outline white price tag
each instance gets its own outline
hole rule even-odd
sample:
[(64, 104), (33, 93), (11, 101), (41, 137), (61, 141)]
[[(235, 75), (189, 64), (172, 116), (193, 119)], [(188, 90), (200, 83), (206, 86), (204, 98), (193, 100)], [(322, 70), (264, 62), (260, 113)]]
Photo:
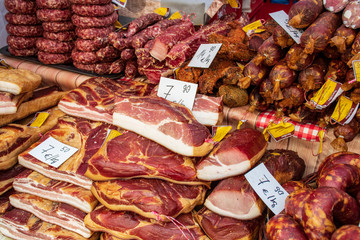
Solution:
[(285, 190), (271, 174), (267, 169), (263, 163), (261, 163), (256, 167), (251, 170), (244, 175), (247, 180), (254, 190), (262, 200), (270, 209), (274, 214), (278, 214), (284, 209), (285, 205), (285, 199), (289, 195)]
[(59, 141), (52, 137), (50, 137), (41, 143), (29, 152), (29, 154), (41, 161), (49, 165), (57, 168), (68, 159), (76, 152), (79, 150), (71, 146), (65, 144)]
[(294, 28), (288, 24), (289, 18), (287, 14), (286, 14), (283, 10), (271, 13), (269, 13), (269, 15), (292, 37), (297, 44), (300, 44), (300, 38), (303, 32), (305, 32), (301, 29), (298, 29)]
[(209, 68), (217, 53), (221, 47), (222, 44), (220, 43), (216, 43), (218, 44), (201, 44), (197, 51), (193, 57), (188, 65), (189, 67), (208, 68)]
[(112, 3), (119, 7), (125, 8), (127, 1), (128, 0), (112, 0)]
[(163, 77), (161, 77), (160, 80), (158, 88), (157, 96), (164, 98), (172, 102), (175, 102), (185, 106), (186, 107), (191, 110), (192, 110), (196, 93), (197, 91), (197, 84), (187, 82)]

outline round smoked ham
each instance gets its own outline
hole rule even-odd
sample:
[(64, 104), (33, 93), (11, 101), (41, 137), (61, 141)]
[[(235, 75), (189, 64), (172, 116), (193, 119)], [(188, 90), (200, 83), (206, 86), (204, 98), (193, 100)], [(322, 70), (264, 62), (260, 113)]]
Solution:
[(217, 180), (241, 174), (247, 171), (256, 164), (265, 152), (267, 145), (267, 143), (262, 133), (256, 130), (249, 128), (243, 128), (245, 129), (237, 130), (231, 133), (224, 139), (211, 151), (209, 155), (202, 159), (197, 166), (197, 175), (199, 179), (209, 181)]

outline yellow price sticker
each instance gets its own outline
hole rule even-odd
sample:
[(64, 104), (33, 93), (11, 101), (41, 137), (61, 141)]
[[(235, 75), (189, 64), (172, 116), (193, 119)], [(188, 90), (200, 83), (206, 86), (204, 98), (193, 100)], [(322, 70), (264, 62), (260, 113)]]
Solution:
[(239, 8), (240, 6), (237, 0), (228, 0), (228, 2), (232, 8)]
[(167, 17), (169, 15), (170, 11), (170, 10), (169, 8), (161, 7), (156, 9), (155, 8), (154, 12), (162, 16)]
[(295, 130), (295, 126), (291, 123), (281, 121), (280, 123), (276, 124), (274, 124), (268, 127), (267, 130), (271, 136), (276, 140), (274, 141), (279, 141), (284, 139), (293, 135)]
[(122, 24), (118, 21), (116, 21), (114, 25), (115, 25), (115, 28), (120, 29), (118, 28), (122, 28)]
[[(246, 34), (249, 31), (254, 30), (254, 31), (260, 27), (262, 26), (262, 24), (260, 20), (256, 20), (258, 21), (255, 21), (247, 25), (242, 28)], [(263, 29), (259, 29), (258, 33), (259, 32), (263, 32), (265, 30)]]
[(216, 132), (214, 136), (213, 138), (212, 136), (212, 140), (216, 142), (220, 142), (227, 134), (232, 128), (231, 126), (221, 126), (216, 128)]
[(338, 122), (340, 122), (346, 118), (350, 112), (351, 109), (353, 105), (353, 102), (349, 99), (343, 96), (341, 96), (336, 106), (332, 115), (331, 114), (331, 118)]
[(105, 141), (106, 142), (118, 136), (122, 135), (123, 134), (116, 130), (110, 130), (110, 131)]
[(30, 127), (41, 127), (46, 120), (48, 118), (49, 114), (48, 112), (41, 112), (39, 113), (38, 113), (35, 119), (34, 119), (30, 125)]
[(169, 17), (170, 20), (175, 19), (181, 19), (182, 17), (182, 16), (178, 11), (174, 13)]
[(354, 72), (354, 76), (355, 76), (357, 82), (360, 82), (360, 60), (356, 60), (352, 62)]
[(330, 79), (328, 79), (323, 85), (314, 95), (311, 99), (311, 101), (317, 105), (325, 107), (327, 106), (335, 100), (343, 91), (341, 88), (341, 84)]

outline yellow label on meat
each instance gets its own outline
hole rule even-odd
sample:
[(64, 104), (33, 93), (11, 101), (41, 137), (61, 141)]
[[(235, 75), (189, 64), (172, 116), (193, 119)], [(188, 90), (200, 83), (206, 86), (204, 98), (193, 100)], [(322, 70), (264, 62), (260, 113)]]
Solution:
[(360, 82), (360, 60), (357, 60), (352, 62), (353, 66), (354, 73), (356, 80), (356, 81)]
[(332, 115), (331, 114), (331, 118), (338, 122), (340, 122), (346, 118), (350, 113), (351, 109), (353, 105), (353, 102), (349, 99), (341, 95)]
[(272, 137), (277, 141), (278, 141), (291, 136), (293, 135), (295, 130), (295, 126), (291, 123), (281, 121), (280, 123), (276, 124), (274, 124), (268, 127), (267, 130)]
[(161, 7), (156, 9), (155, 8), (154, 12), (162, 16), (167, 17), (169, 14), (170, 10), (169, 8)]
[[(256, 20), (258, 21), (255, 21), (247, 25), (242, 28), (243, 29), (245, 33), (249, 31), (254, 30), (262, 26), (262, 24), (260, 20)], [(263, 30), (265, 29), (260, 29), (262, 30), (257, 32), (260, 32), (265, 31)]]
[(174, 13), (169, 17), (170, 20), (175, 19), (181, 19), (182, 17), (182, 16), (178, 11)]
[(338, 83), (329, 79), (323, 85), (315, 94), (311, 99), (313, 101), (319, 105), (323, 105), (327, 102), (328, 102), (331, 97), (338, 86)]
[(227, 134), (232, 128), (231, 126), (219, 126), (221, 127), (217, 127), (216, 132), (213, 138), (211, 139), (216, 142), (220, 142)]
[(35, 119), (34, 119), (30, 125), (30, 127), (41, 127), (46, 120), (48, 118), (49, 114), (48, 112), (41, 112), (39, 113), (38, 113)]
[(232, 8), (239, 8), (240, 6), (240, 5), (237, 0), (228, 0), (228, 2)]
[(106, 142), (118, 136), (122, 135), (123, 134), (116, 130), (110, 130), (110, 131), (105, 141)]

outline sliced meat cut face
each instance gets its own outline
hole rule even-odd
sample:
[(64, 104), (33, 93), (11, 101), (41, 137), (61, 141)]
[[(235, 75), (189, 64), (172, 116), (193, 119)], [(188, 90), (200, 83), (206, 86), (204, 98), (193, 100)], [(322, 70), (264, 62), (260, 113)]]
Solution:
[(196, 94), (195, 100), (194, 101), (194, 105), (191, 111), (197, 121), (206, 126), (213, 126), (221, 124), (223, 120), (223, 102), (221, 97), (213, 97), (201, 94)]
[(105, 180), (124, 178), (137, 178), (141, 177), (162, 179), (176, 183), (192, 185), (207, 185), (207, 182), (199, 181), (196, 177), (196, 172), (194, 164), (195, 159), (175, 153), (153, 141), (137, 134), (129, 131), (106, 142), (102, 147), (88, 162), (88, 168), (85, 175), (91, 179), (100, 181)]

